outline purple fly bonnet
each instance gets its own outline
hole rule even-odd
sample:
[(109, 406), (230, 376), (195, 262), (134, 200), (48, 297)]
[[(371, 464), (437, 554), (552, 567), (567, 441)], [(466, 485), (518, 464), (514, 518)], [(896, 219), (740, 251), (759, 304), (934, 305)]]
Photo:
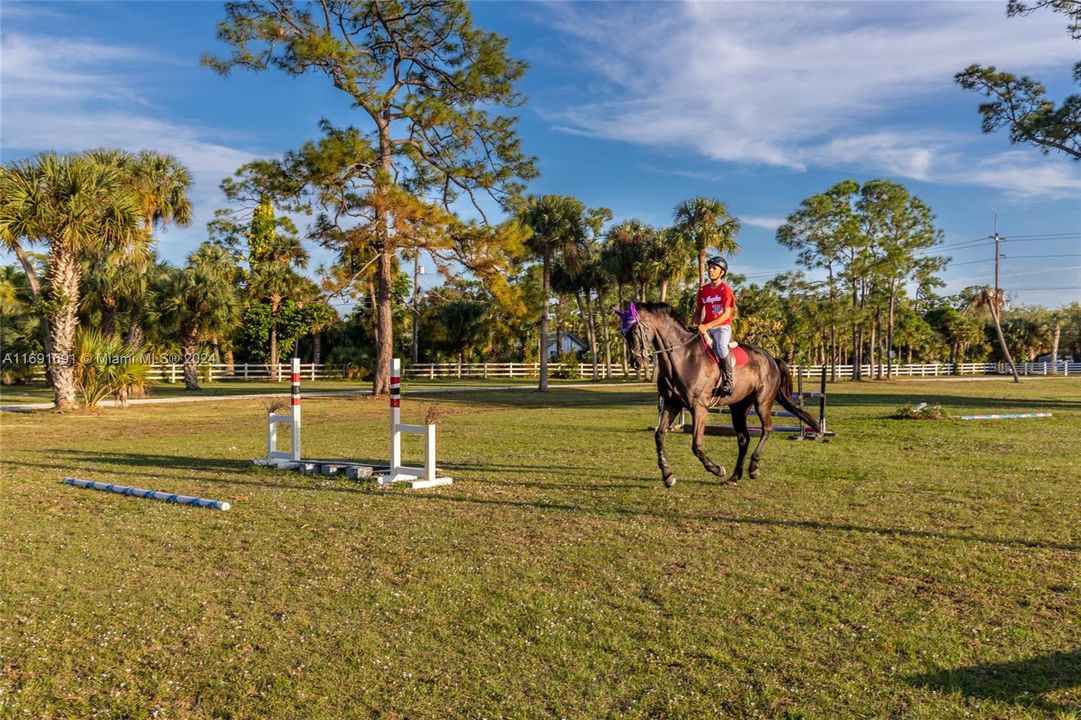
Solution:
[(613, 306), (612, 309), (620, 318), (621, 322), (621, 332), (625, 335), (634, 324), (638, 322), (639, 318), (635, 304), (632, 300), (628, 310), (624, 312), (617, 307)]

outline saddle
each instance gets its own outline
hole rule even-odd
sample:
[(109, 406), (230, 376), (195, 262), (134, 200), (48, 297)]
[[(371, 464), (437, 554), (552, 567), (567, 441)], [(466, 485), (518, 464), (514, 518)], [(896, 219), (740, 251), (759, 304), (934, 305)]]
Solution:
[[(749, 359), (745, 350), (737, 342), (733, 341), (728, 344), (735, 361), (735, 367), (738, 368), (747, 364)], [(710, 358), (717, 364), (718, 360), (710, 342), (704, 336), (700, 336), (703, 344)]]

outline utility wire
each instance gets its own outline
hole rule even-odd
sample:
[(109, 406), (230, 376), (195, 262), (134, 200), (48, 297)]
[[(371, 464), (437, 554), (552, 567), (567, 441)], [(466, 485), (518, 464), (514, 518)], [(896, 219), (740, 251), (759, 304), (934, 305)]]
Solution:
[(1022, 259), (1045, 258), (1079, 257), (1081, 257), (1081, 253), (1076, 253), (1074, 254), (1057, 254), (1035, 255), (1004, 255), (1001, 257), (1008, 259)]

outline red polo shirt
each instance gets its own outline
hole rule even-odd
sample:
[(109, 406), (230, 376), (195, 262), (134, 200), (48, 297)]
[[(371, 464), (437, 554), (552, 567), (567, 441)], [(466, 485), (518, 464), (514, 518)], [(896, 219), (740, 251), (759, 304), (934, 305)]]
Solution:
[[(707, 323), (711, 322), (721, 315), (726, 308), (734, 308), (735, 304), (734, 292), (723, 280), (718, 287), (714, 287), (710, 282), (700, 288), (697, 300), (699, 308), (705, 308), (704, 318), (702, 322)], [(731, 320), (721, 324), (730, 326)]]

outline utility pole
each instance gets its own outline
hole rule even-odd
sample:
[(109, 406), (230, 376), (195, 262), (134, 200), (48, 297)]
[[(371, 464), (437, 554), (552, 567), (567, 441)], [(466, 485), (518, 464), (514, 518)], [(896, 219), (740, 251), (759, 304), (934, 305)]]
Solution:
[(998, 215), (996, 211), (994, 215), (994, 239), (995, 243), (994, 272), (994, 284), (995, 302), (997, 303), (999, 295), (999, 271), (1000, 249), (999, 251), (1000, 236), (998, 232)]
[(1002, 329), (999, 308), (1001, 293), (999, 286), (1000, 244), (1001, 238), (998, 231), (998, 216), (996, 211), (994, 218), (994, 233), (993, 237), (995, 245), (994, 270), (994, 284), (993, 297), (989, 298), (989, 306), (995, 326), (1000, 347), (1010, 368), (1015, 382), (1020, 382), (1017, 369), (1007, 347)]

